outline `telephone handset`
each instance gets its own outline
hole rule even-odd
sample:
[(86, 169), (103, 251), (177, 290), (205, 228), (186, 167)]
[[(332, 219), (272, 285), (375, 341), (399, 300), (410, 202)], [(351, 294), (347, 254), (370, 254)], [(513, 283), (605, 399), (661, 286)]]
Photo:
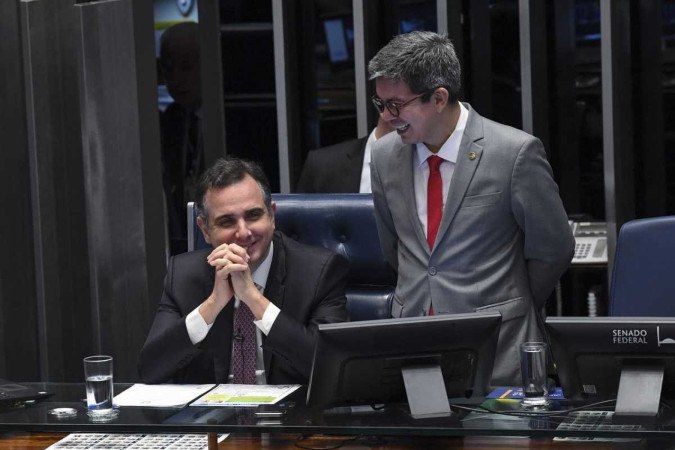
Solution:
[(607, 227), (605, 222), (576, 222), (570, 221), (570, 225), (575, 239), (575, 251), (572, 264), (606, 264), (608, 260), (607, 249)]

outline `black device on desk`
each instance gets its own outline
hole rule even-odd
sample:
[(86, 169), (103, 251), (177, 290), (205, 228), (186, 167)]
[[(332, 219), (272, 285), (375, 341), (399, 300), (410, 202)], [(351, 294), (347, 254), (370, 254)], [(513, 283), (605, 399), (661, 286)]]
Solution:
[(483, 397), (488, 391), (501, 321), (500, 313), (472, 313), (365, 321), (319, 325), (312, 370), (308, 390), (307, 402), (309, 406), (372, 405), (408, 401), (413, 417), (434, 417), (451, 414), (447, 397)]
[(3, 379), (0, 379), (0, 407), (5, 407), (28, 401), (43, 399), (51, 395), (50, 393), (38, 390), (34, 388), (15, 383), (11, 381)]
[(550, 340), (552, 353), (566, 398), (596, 401), (616, 398), (615, 419), (628, 422), (652, 422), (658, 413), (661, 399), (675, 399), (675, 319), (661, 318), (619, 317), (550, 317), (545, 320)]

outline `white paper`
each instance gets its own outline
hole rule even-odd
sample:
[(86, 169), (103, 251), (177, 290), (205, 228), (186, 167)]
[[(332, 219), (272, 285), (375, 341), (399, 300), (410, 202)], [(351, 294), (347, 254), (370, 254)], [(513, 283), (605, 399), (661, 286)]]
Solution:
[(118, 406), (166, 407), (181, 407), (186, 405), (194, 399), (203, 395), (216, 386), (215, 384), (158, 384), (154, 385), (140, 384), (135, 384), (128, 389), (114, 397), (113, 403)]
[(298, 389), (301, 385), (251, 385), (229, 384), (221, 384), (189, 405), (192, 406), (249, 406), (268, 405), (275, 404), (279, 401)]

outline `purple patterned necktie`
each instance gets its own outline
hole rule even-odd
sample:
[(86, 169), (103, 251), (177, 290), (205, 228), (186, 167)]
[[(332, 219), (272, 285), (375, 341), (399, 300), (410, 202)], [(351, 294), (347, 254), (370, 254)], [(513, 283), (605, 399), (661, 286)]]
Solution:
[(255, 318), (248, 306), (244, 302), (240, 302), (234, 313), (233, 344), (231, 363), (234, 384), (256, 384), (256, 376), (255, 372), (256, 362), (256, 327), (254, 323)]

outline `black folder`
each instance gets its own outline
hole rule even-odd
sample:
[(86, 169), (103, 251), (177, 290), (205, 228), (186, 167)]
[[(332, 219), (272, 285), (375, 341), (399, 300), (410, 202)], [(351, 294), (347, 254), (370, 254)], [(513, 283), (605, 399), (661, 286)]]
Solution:
[(0, 407), (10, 406), (18, 403), (22, 403), (27, 401), (38, 400), (45, 398), (51, 395), (51, 393), (43, 391), (0, 378)]

